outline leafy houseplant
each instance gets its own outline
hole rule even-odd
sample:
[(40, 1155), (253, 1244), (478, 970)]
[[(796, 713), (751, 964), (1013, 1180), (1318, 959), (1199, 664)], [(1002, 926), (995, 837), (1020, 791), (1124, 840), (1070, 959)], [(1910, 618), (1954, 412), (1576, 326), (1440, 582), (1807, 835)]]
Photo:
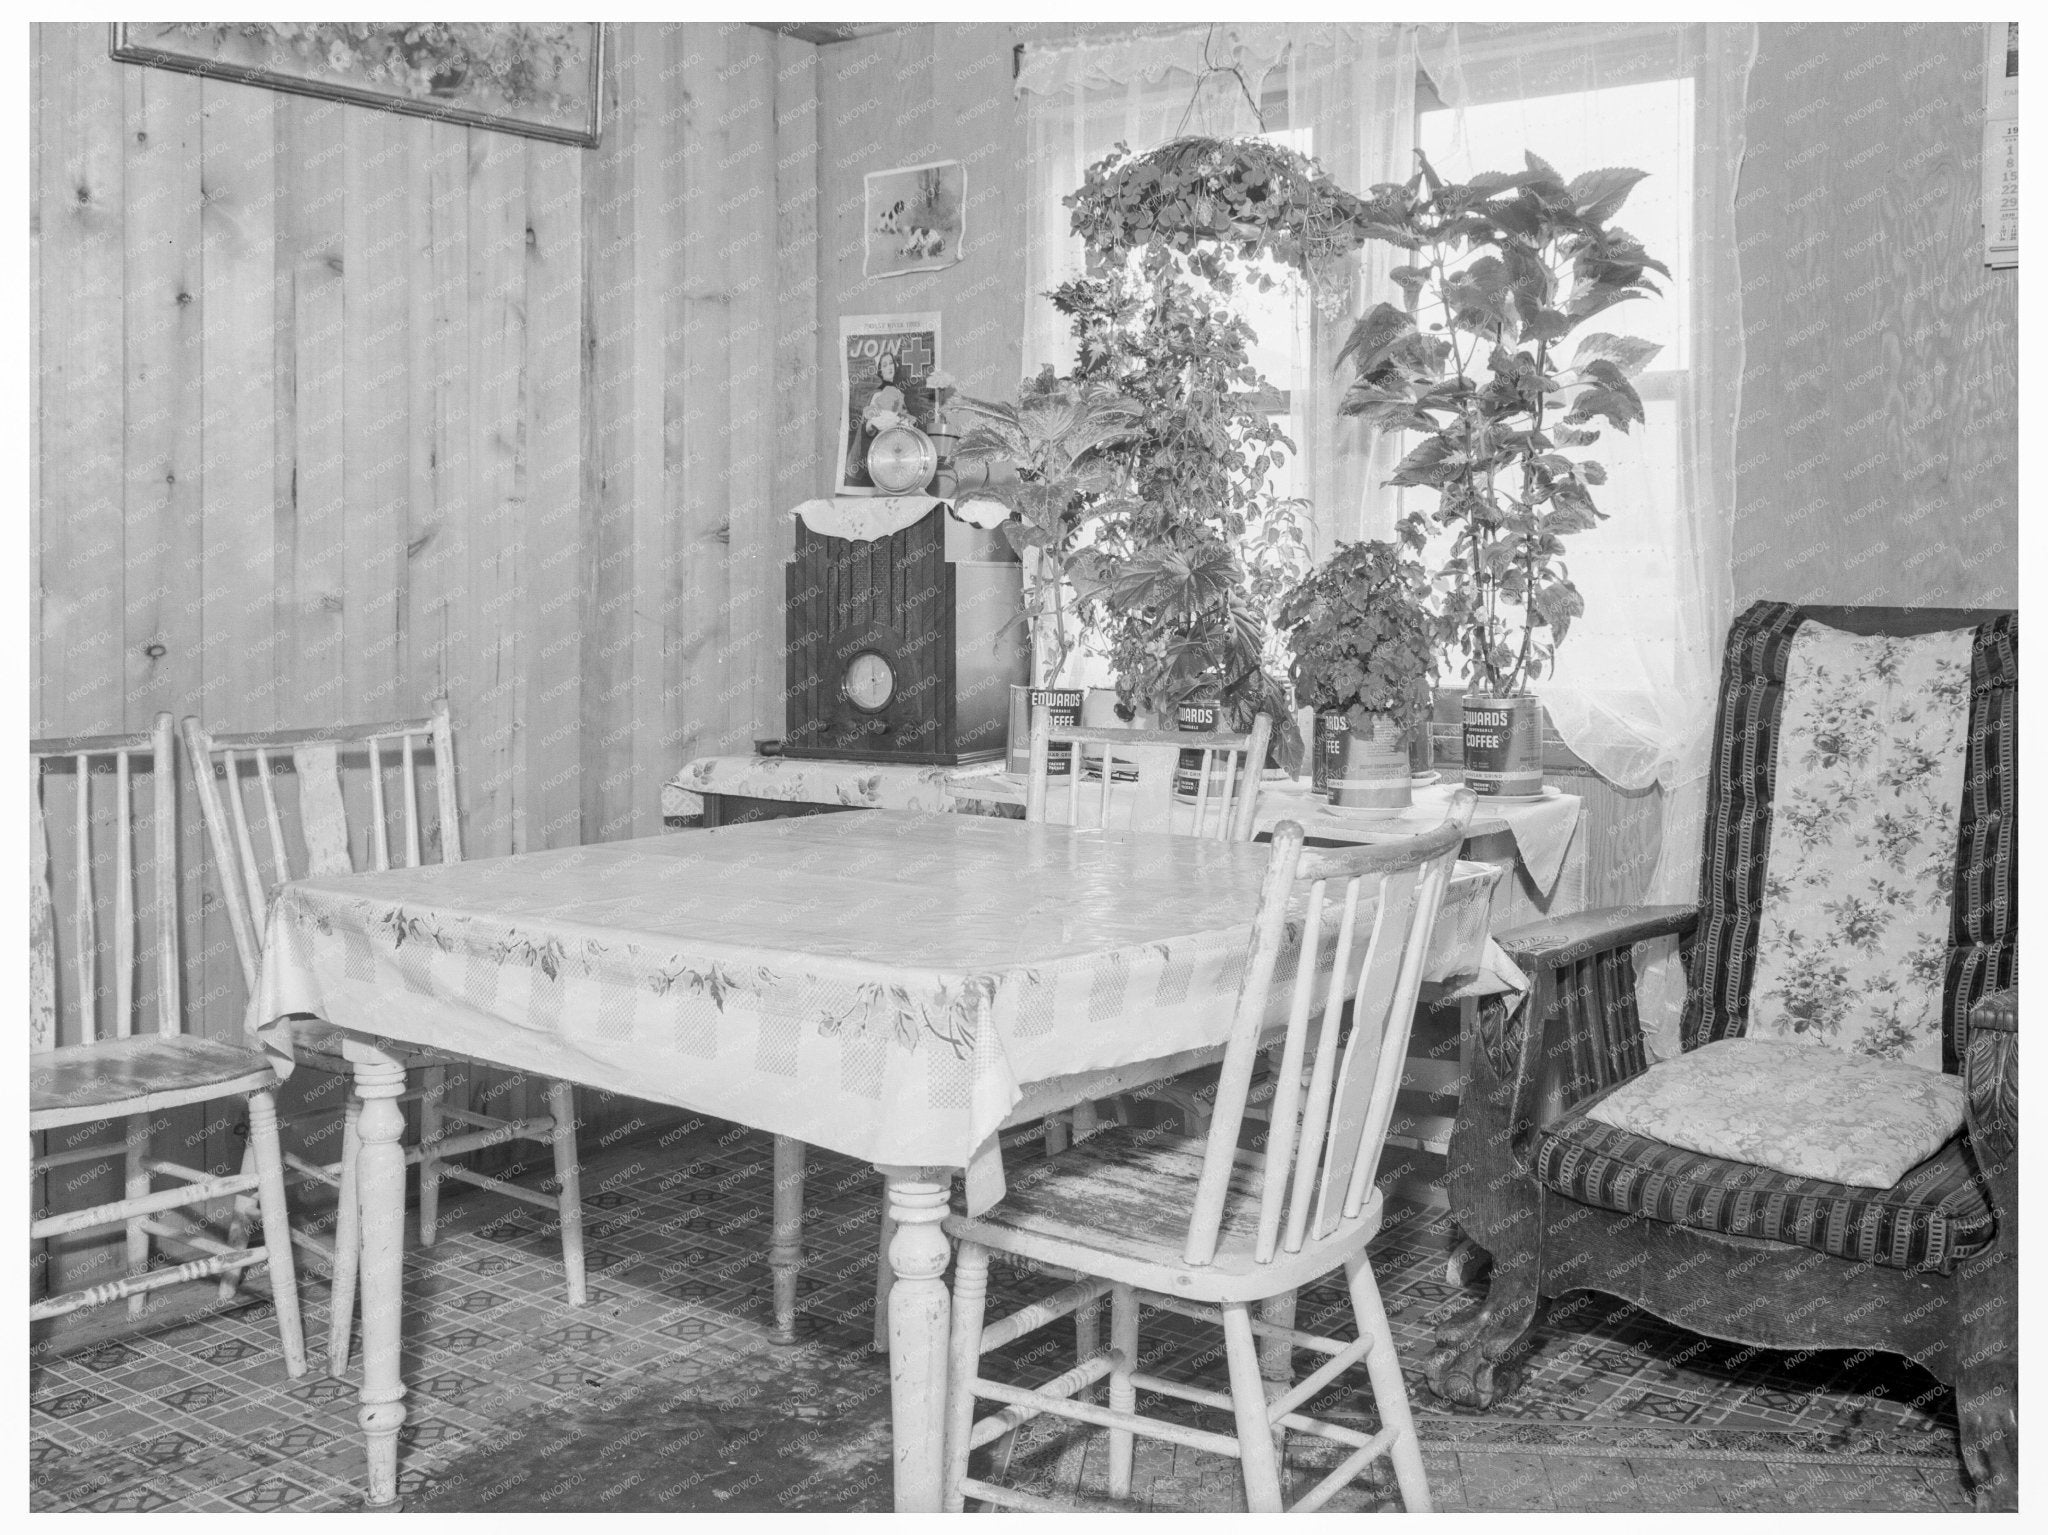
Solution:
[(1429, 607), (1429, 581), (1421, 565), (1397, 546), (1380, 540), (1340, 545), (1332, 558), (1292, 590), (1280, 609), (1279, 620), (1293, 658), (1291, 674), (1299, 700), (1319, 713), (1344, 715), (1355, 726), (1362, 726), (1370, 715), (1390, 715), (1404, 733), (1425, 720), (1432, 705), (1431, 685), (1436, 671), (1435, 625)]
[(1376, 186), (1360, 217), (1359, 232), (1412, 253), (1393, 273), (1405, 303), (1380, 303), (1356, 323), (1339, 360), (1352, 359), (1356, 375), (1339, 409), (1384, 430), (1416, 431), (1423, 439), (1399, 464), (1389, 484), (1434, 489), (1437, 503), (1402, 519), (1401, 537), (1419, 551), (1435, 534), (1451, 540), (1439, 577), (1445, 640), (1461, 654), (1471, 694), (1514, 699), (1545, 671), (1584, 603), (1563, 561), (1564, 540), (1604, 519), (1591, 494), (1607, 478), (1601, 464), (1566, 452), (1597, 441), (1596, 421), (1625, 432), (1645, 414), (1632, 380), (1660, 349), (1649, 341), (1581, 327), (1612, 306), (1660, 292), (1646, 274), (1670, 272), (1613, 220), (1643, 172), (1619, 167), (1590, 171), (1568, 182), (1533, 153), (1520, 172), (1483, 174), (1464, 184), (1444, 182), (1418, 151), (1419, 172), (1407, 183)]
[(1408, 804), (1409, 743), (1415, 731), (1427, 728), (1437, 661), (1436, 624), (1430, 609), (1429, 580), (1420, 563), (1394, 543), (1370, 541), (1339, 546), (1332, 558), (1292, 590), (1279, 609), (1279, 621), (1293, 657), (1291, 672), (1297, 699), (1317, 712), (1321, 737), (1331, 743), (1337, 763), (1317, 762), (1319, 776), (1360, 785), (1356, 791), (1336, 795), (1340, 803)]
[(1059, 379), (1049, 366), (1025, 384), (1015, 405), (955, 395), (952, 406), (971, 423), (954, 452), (958, 463), (1013, 466), (1015, 479), (996, 474), (975, 494), (1004, 504), (1014, 516), (1002, 524), (1006, 539), (1026, 563), (1025, 618), (1032, 632), (1035, 680), (1046, 686), (1058, 681), (1074, 642), (1068, 594), (1092, 594), (1100, 582), (1101, 556), (1079, 542), (1090, 519), (1110, 514), (1121, 504), (1117, 492), (1123, 468), (1112, 452), (1138, 429), (1139, 411), (1114, 388), (1100, 382)]

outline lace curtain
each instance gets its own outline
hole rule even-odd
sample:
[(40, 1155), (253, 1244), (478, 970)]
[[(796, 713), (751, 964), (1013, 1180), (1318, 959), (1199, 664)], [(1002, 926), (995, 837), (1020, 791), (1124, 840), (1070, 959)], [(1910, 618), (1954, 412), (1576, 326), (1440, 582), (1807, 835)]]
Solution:
[[(1419, 41), (1420, 60), (1452, 114), (1449, 138), (1456, 171), (1513, 167), (1505, 145), (1535, 149), (1567, 175), (1615, 163), (1653, 171), (1618, 217), (1673, 268), (1663, 300), (1613, 310), (1611, 328), (1664, 343), (1642, 386), (1651, 421), (1625, 437), (1608, 431), (1591, 451), (1610, 471), (1601, 503), (1610, 520), (1573, 541), (1567, 556), (1587, 601), (1587, 615), (1559, 651), (1556, 675), (1536, 684), (1561, 738), (1606, 778), (1623, 789), (1663, 786), (1662, 846), (1645, 895), (1652, 903), (1685, 903), (1697, 898), (1709, 746), (1721, 649), (1733, 614), (1731, 530), (1735, 503), (1734, 445), (1744, 353), (1733, 208), (1744, 143), (1747, 82), (1757, 39), (1754, 25), (1535, 25), (1498, 23), (1426, 28)], [(1655, 1057), (1676, 1055), (1681, 980), (1667, 946), (1645, 969), (1641, 999)], [(1487, 160), (1483, 166), (1455, 164), (1466, 150)]]

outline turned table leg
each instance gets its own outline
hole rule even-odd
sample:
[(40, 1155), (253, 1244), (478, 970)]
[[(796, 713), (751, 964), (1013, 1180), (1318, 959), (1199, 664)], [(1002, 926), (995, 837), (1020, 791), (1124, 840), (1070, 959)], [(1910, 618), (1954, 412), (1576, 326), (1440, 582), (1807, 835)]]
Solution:
[(899, 1512), (940, 1512), (947, 1410), (945, 1390), (951, 1299), (943, 1278), (950, 1256), (950, 1244), (940, 1225), (946, 1214), (950, 1177), (941, 1169), (882, 1166), (889, 1214), (895, 1225), (888, 1256), (894, 1279), (888, 1300), (894, 1456), (894, 1508)]
[(367, 1041), (346, 1040), (343, 1054), (354, 1066), (356, 1092), (361, 1101), (355, 1187), (360, 1237), (359, 1277), (363, 1347), (363, 1377), (358, 1418), (365, 1437), (368, 1465), (367, 1508), (396, 1507), (398, 1433), (406, 1417), (400, 1371), (404, 1225), (405, 1156), (400, 1143), (405, 1121), (397, 1102), (405, 1087), (404, 1065)]

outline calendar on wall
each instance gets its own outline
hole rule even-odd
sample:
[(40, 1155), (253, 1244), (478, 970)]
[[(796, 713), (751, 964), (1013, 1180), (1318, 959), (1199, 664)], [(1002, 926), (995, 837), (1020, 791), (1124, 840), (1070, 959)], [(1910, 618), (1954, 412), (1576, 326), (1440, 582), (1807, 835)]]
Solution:
[(2019, 211), (2017, 145), (2018, 85), (2018, 22), (1986, 24), (1985, 75), (1986, 107), (1982, 156), (1984, 248), (1984, 263), (1994, 267), (2017, 266)]

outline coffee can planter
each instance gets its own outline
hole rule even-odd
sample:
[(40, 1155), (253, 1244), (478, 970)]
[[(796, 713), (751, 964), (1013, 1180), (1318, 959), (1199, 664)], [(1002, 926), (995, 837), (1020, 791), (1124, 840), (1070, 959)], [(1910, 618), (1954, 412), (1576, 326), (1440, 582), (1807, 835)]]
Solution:
[(1532, 694), (1507, 697), (1466, 695), (1462, 707), (1464, 782), (1480, 797), (1529, 797), (1542, 793), (1543, 784), (1541, 702)]
[[(1209, 733), (1218, 730), (1221, 713), (1220, 701), (1212, 697), (1191, 699), (1181, 702), (1176, 711), (1176, 726), (1180, 731)], [(1204, 752), (1200, 749), (1187, 749), (1180, 753), (1174, 784), (1175, 795), (1192, 800), (1200, 794)], [(1220, 762), (1211, 764), (1210, 775), (1211, 793), (1220, 793), (1223, 781), (1223, 768)]]
[(1317, 717), (1316, 773), (1311, 786), (1326, 792), (1334, 807), (1361, 809), (1407, 809), (1412, 803), (1412, 781), (1408, 735), (1391, 715), (1373, 714), (1364, 729), (1354, 728), (1343, 714), (1322, 714)]
[[(1084, 697), (1083, 689), (1030, 687), (1012, 684), (1010, 688), (1010, 715), (1006, 767), (1011, 774), (1022, 776), (1030, 771), (1030, 731), (1033, 712), (1041, 705), (1049, 707), (1055, 728), (1079, 726)], [(1070, 772), (1071, 743), (1053, 742), (1048, 755), (1048, 777), (1064, 777)]]

